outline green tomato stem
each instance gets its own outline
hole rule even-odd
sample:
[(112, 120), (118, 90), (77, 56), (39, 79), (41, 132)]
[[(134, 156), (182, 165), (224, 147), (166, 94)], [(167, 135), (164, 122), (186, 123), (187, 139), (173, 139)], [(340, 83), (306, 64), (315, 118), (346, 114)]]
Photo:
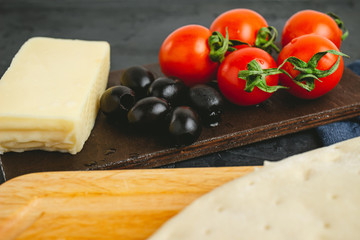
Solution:
[(239, 71), (238, 76), (238, 78), (240, 78), (246, 81), (246, 85), (244, 89), (247, 92), (252, 92), (256, 85), (259, 89), (265, 92), (272, 93), (282, 88), (287, 88), (279, 85), (275, 86), (271, 86), (267, 85), (266, 80), (266, 76), (279, 74), (284, 72), (284, 70), (275, 68), (266, 69), (262, 69), (258, 62), (255, 59), (253, 60), (247, 64), (247, 70), (243, 70)]
[(267, 27), (263, 27), (258, 31), (254, 46), (262, 49), (270, 53), (274, 50), (277, 52), (280, 52), (279, 48), (274, 43), (278, 35), (278, 33), (275, 27), (271, 26)]
[[(313, 55), (308, 62), (303, 61), (293, 56), (289, 57), (283, 61), (283, 63), (278, 66), (278, 69), (281, 69), (287, 61), (293, 65), (293, 69), (301, 72), (294, 78), (289, 74), (285, 71), (284, 71), (296, 84), (310, 92), (315, 88), (315, 80), (319, 81), (321, 82), (320, 78), (326, 77), (334, 73), (338, 69), (340, 62), (341, 57), (349, 57), (349, 56), (341, 52), (334, 50), (326, 50), (328, 51), (319, 52)], [(324, 57), (328, 53), (340, 56), (330, 69), (326, 70), (320, 70), (316, 68), (318, 64), (322, 57)]]
[(209, 57), (211, 61), (216, 62), (221, 62), (224, 60), (226, 52), (229, 51), (233, 51), (237, 49), (233, 47), (239, 45), (246, 45), (250, 46), (247, 43), (235, 40), (229, 40), (228, 32), (226, 27), (226, 36), (224, 37), (221, 33), (216, 31), (212, 33), (208, 40), (208, 44), (210, 49)]
[(342, 42), (343, 41), (348, 37), (349, 33), (348, 29), (346, 28), (344, 22), (335, 14), (330, 12), (326, 14), (333, 18), (336, 23), (343, 33), (341, 37)]

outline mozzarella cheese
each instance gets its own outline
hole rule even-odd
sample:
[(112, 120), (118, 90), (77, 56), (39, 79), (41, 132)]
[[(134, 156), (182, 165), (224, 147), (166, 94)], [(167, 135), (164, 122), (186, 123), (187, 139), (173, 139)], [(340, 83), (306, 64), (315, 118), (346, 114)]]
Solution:
[(274, 163), (268, 163), (262, 168), (245, 176), (230, 182), (214, 190), (195, 201), (180, 213), (162, 226), (150, 239), (154, 240), (199, 239), (213, 239), (232, 240), (236, 239), (269, 240), (308, 239), (335, 240), (339, 239), (346, 240), (360, 239), (360, 137), (308, 152)]
[(14, 151), (19, 152), (36, 149), (66, 152), (75, 154), (81, 150), (94, 125), (99, 107), (99, 98), (106, 88), (110, 66), (110, 47), (107, 42), (59, 39), (36, 37), (28, 40), (20, 49), (12, 61), (10, 66), (0, 80), (0, 152)]

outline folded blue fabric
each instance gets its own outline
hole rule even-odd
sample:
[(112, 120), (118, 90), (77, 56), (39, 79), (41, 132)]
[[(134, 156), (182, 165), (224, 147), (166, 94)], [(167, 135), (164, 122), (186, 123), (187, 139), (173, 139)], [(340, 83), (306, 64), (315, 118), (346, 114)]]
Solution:
[(354, 72), (359, 75), (360, 75), (360, 60), (356, 60), (356, 61), (352, 63), (347, 66), (349, 68)]
[[(360, 117), (356, 117), (349, 120), (336, 122), (321, 126), (316, 128), (316, 130), (324, 146), (327, 146), (341, 141), (360, 136)], [(357, 74), (360, 75), (360, 60), (358, 60), (348, 65), (348, 69), (349, 68)]]

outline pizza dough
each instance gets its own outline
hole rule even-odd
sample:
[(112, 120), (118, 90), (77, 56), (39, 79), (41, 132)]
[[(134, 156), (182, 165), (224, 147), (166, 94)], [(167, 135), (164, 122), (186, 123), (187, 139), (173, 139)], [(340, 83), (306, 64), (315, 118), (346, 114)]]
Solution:
[(219, 239), (223, 240), (250, 239), (302, 240), (353, 239), (360, 239), (360, 138), (355, 138), (331, 146), (318, 149), (291, 157), (279, 162), (266, 162), (264, 167), (259, 169), (254, 172), (226, 184), (199, 198), (177, 215), (166, 223), (150, 238), (151, 240), (202, 239)]

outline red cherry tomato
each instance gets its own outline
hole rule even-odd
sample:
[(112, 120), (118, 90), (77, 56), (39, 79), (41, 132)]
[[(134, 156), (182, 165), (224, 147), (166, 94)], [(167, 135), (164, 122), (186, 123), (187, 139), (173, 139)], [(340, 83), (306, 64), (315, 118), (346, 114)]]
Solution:
[[(285, 74), (280, 74), (280, 82), (285, 86), (289, 87), (288, 91), (295, 96), (305, 99), (312, 99), (317, 98), (325, 94), (335, 87), (341, 79), (343, 72), (343, 57), (328, 53), (320, 59), (316, 68), (320, 70), (328, 70), (333, 66), (339, 57), (340, 57), (339, 65), (336, 71), (330, 75), (319, 79), (321, 81), (315, 80), (315, 87), (313, 90), (309, 91), (296, 84), (290, 77)], [(288, 57), (293, 56), (298, 58), (303, 61), (308, 62), (314, 54), (328, 50), (334, 50), (339, 51), (335, 44), (328, 39), (315, 34), (310, 34), (308, 35), (304, 35), (294, 39), (281, 50), (277, 62), (280, 66)], [(299, 74), (299, 70), (294, 70), (293, 64), (286, 62), (281, 68), (286, 71), (294, 78)]]
[[(273, 94), (260, 90), (257, 86), (250, 92), (245, 91), (246, 80), (237, 77), (240, 70), (247, 70), (247, 64), (255, 59), (262, 69), (277, 68), (277, 65), (275, 61), (268, 53), (263, 50), (258, 48), (249, 47), (237, 50), (228, 55), (220, 65), (218, 71), (217, 79), (220, 90), (225, 97), (232, 103), (243, 106), (256, 105), (268, 99)], [(278, 75), (270, 75), (265, 78), (267, 85), (272, 86), (277, 85), (279, 80)]]
[(188, 86), (192, 86), (196, 84), (206, 83), (207, 82), (215, 79), (218, 66), (218, 63), (212, 62), (209, 57), (210, 49), (208, 45), (208, 38), (212, 35), (208, 28), (198, 25), (187, 25), (177, 29), (166, 38), (162, 44), (159, 54), (159, 61), (162, 72), (169, 77), (175, 77), (180, 79)]
[[(226, 27), (229, 35), (229, 39), (238, 40), (242, 42), (246, 42), (252, 46), (254, 46), (258, 31), (263, 27), (269, 27), (266, 21), (261, 15), (254, 11), (249, 9), (244, 9), (240, 8), (227, 11), (218, 16), (212, 23), (210, 27), (211, 32), (218, 31), (224, 36), (226, 36)], [(241, 45), (242, 47), (247, 45)]]
[(338, 48), (340, 48), (342, 39), (342, 32), (338, 25), (333, 18), (328, 15), (324, 13), (312, 10), (304, 10), (296, 13), (287, 20), (283, 29), (281, 42), (283, 47), (287, 44), (293, 39), (300, 36), (307, 34), (317, 34), (327, 38), (333, 42)]

